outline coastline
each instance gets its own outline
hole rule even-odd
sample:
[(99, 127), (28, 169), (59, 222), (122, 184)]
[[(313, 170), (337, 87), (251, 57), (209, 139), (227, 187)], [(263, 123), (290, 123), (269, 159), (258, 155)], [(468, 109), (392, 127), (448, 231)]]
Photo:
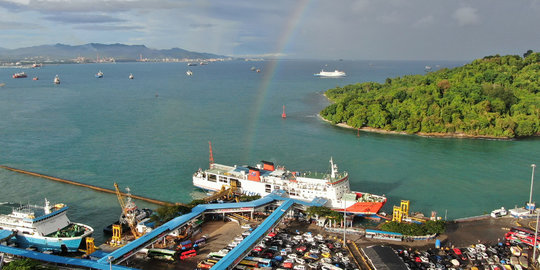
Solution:
[[(467, 139), (475, 139), (498, 140), (515, 140), (515, 138), (503, 137), (496, 137), (481, 135), (471, 135), (463, 133), (427, 133), (421, 132), (413, 133), (409, 133), (402, 131), (394, 131), (386, 130), (378, 128), (367, 127), (358, 128), (360, 131), (384, 134), (409, 135), (414, 135), (422, 137), (450, 138)], [(334, 125), (342, 128), (353, 129), (357, 129), (345, 123), (339, 123)], [(322, 120), (333, 125), (329, 120), (325, 119), (319, 114), (317, 114), (317, 117)]]

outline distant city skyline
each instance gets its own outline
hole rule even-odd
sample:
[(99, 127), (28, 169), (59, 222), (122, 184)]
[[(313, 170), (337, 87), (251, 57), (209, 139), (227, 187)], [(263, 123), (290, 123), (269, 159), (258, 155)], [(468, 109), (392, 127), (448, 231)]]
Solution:
[(407, 60), (470, 60), (488, 55), (522, 54), (530, 49), (540, 51), (540, 37), (534, 31), (540, 27), (540, 0), (510, 1), (479, 0), (475, 1), (389, 0), (356, 0), (328, 1), (310, 0), (288, 1), (283, 0), (269, 1), (241, 0), (237, 1), (111, 0), (0, 0), (0, 47), (10, 49), (57, 43), (76, 45), (91, 43), (141, 45), (156, 49), (182, 48), (186, 50), (238, 57), (277, 57), (299, 59)]

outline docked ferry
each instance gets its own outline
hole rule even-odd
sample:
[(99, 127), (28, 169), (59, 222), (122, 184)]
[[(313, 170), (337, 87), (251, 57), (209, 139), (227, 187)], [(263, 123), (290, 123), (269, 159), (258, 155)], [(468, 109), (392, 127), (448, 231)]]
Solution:
[(11, 214), (4, 215), (0, 215), (0, 231), (12, 231), (13, 237), (9, 240), (16, 243), (19, 247), (24, 248), (34, 247), (41, 251), (49, 250), (53, 251), (74, 252), (78, 250), (80, 246), (86, 243), (82, 240), (87, 237), (91, 236), (94, 230), (90, 226), (78, 223), (72, 223), (67, 216), (67, 206), (63, 204), (50, 205), (49, 201), (45, 199), (45, 206), (29, 205), (14, 208)]
[(193, 176), (193, 185), (199, 188), (212, 191), (222, 190), (222, 186), (235, 188), (236, 192), (251, 195), (266, 196), (274, 190), (285, 190), (290, 198), (306, 201), (311, 201), (318, 197), (327, 199), (325, 206), (341, 212), (345, 208), (346, 212), (367, 215), (377, 214), (387, 201), (386, 197), (362, 192), (351, 191), (347, 172), (340, 173), (336, 164), (330, 158), (331, 174), (325, 173), (290, 171), (282, 167), (275, 166), (272, 162), (264, 161), (256, 166), (230, 166), (212, 163), (209, 169), (205, 170), (199, 169)]

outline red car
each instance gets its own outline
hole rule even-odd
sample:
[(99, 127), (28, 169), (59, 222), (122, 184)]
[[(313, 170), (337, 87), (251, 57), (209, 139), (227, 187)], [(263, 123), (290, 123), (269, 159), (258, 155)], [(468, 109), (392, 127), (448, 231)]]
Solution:
[(258, 252), (262, 251), (262, 247), (258, 246), (257, 246), (252, 250)]
[(301, 246), (295, 249), (299, 252), (305, 252), (307, 248), (305, 247), (307, 246)]

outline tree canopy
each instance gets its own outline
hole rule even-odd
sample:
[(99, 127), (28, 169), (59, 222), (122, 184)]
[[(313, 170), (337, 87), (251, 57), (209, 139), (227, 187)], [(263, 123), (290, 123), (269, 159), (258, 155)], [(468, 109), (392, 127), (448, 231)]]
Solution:
[(465, 134), (471, 136), (481, 136), (497, 138), (509, 138), (533, 136), (540, 134), (540, 53), (529, 51), (523, 55), (489, 56), (475, 60), (463, 66), (450, 69), (443, 69), (423, 75), (411, 75), (386, 79), (385, 83), (369, 82), (354, 84), (327, 90), (325, 94), (333, 103), (320, 112), (321, 117), (335, 124), (344, 123), (354, 128), (368, 127), (412, 134), (418, 133), (439, 134)]

